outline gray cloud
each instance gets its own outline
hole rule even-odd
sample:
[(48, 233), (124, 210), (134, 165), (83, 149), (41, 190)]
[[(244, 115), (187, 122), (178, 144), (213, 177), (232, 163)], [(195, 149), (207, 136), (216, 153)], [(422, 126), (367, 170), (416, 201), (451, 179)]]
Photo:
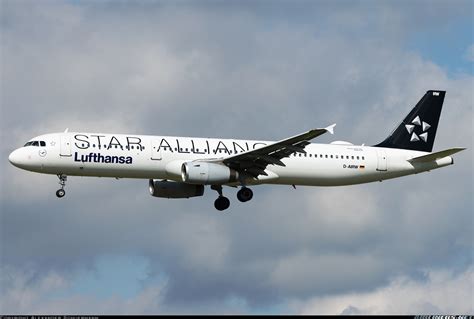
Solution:
[(471, 279), (473, 275), (472, 267), (459, 274), (446, 271), (427, 271), (427, 281), (422, 282), (413, 280), (402, 276), (395, 279), (386, 287), (365, 293), (357, 294), (350, 293), (330, 298), (316, 298), (304, 304), (292, 304), (302, 313), (311, 314), (316, 312), (330, 314), (334, 313), (349, 314), (377, 314), (381, 313), (392, 314), (407, 314), (420, 313), (429, 314), (472, 313), (473, 309), (472, 303), (464, 302), (466, 296), (465, 292), (472, 289)]
[[(203, 198), (179, 201), (153, 199), (147, 193), (147, 181), (69, 178), (67, 197), (60, 201), (55, 198), (56, 177), (19, 171), (5, 160), (1, 165), (1, 243), (2, 266), (17, 270), (2, 279), (2, 287), (16, 287), (14, 294), (2, 289), (2, 308), (45, 313), (52, 312), (61, 301), (77, 310), (86, 304), (99, 313), (133, 310), (137, 312), (251, 312), (287, 304), (345, 296), (354, 292), (362, 297), (360, 303), (343, 302), (344, 308), (328, 308), (330, 312), (355, 311), (372, 312), (365, 302), (372, 292), (389, 287), (398, 276), (417, 282), (427, 280), (424, 270), (464, 272), (472, 266), (472, 128), (472, 74), (450, 75), (441, 67), (404, 48), (404, 42), (415, 27), (431, 29), (441, 14), (446, 21), (458, 17), (465, 3), (447, 8), (445, 2), (396, 6), (390, 3), (363, 2), (347, 4), (300, 2), (293, 6), (286, 2), (271, 5), (267, 2), (226, 4), (209, 2), (199, 7), (193, 3), (172, 4), (164, 2), (130, 5), (2, 2), (2, 75), (1, 94), (2, 158), (33, 136), (70, 127), (72, 130), (277, 139), (311, 128), (337, 122), (336, 135), (319, 139), (327, 143), (334, 138), (369, 144), (382, 140), (428, 89), (437, 88), (448, 90), (435, 148), (466, 146), (470, 148), (456, 157), (456, 165), (442, 170), (382, 183), (338, 188), (320, 188), (275, 186), (255, 187), (255, 200), (242, 205), (233, 199), (230, 213), (218, 214), (211, 205), (217, 194), (209, 189)], [(166, 285), (146, 286), (136, 300), (108, 300), (102, 305), (93, 304), (89, 296), (75, 296), (42, 306), (41, 292), (69, 285), (81, 269), (90, 269), (98, 257), (106, 255), (144, 256), (151, 264), (149, 279), (166, 276)], [(439, 312), (449, 312), (451, 305), (437, 298)], [(226, 194), (234, 198), (234, 189), (225, 189)], [(422, 20), (414, 19), (423, 6)], [(407, 311), (420, 307), (406, 304)], [(32, 299), (23, 300), (29, 291)]]

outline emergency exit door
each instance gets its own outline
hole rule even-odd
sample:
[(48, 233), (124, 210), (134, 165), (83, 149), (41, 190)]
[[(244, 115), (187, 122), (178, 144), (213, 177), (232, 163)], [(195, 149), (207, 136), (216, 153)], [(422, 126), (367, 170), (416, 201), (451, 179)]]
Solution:
[(60, 156), (64, 156), (67, 157), (72, 156), (71, 150), (71, 146), (70, 137), (68, 134), (61, 134), (60, 137)]
[(380, 171), (387, 171), (387, 158), (386, 151), (384, 150), (378, 149), (376, 150), (377, 154), (377, 170)]

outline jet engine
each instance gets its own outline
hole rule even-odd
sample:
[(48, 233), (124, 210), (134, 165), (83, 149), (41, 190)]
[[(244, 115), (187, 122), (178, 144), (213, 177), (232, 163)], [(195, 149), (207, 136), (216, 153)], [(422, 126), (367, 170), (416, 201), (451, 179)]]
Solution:
[(149, 190), (151, 195), (155, 197), (168, 198), (188, 198), (193, 197), (202, 196), (204, 192), (204, 185), (194, 185), (177, 182), (168, 181), (164, 180), (155, 180), (149, 179)]
[(197, 161), (195, 162), (189, 162), (183, 163), (181, 167), (181, 171), (182, 181), (186, 183), (193, 184), (198, 184), (217, 185), (238, 181), (238, 172), (222, 164), (202, 162)]

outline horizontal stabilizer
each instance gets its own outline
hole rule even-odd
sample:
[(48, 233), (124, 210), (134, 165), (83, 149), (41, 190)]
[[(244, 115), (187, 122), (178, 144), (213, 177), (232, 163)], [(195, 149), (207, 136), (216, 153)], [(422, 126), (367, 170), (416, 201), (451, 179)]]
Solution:
[(459, 152), (465, 150), (465, 148), (452, 148), (450, 149), (449, 149), (433, 153), (426, 155), (421, 156), (410, 159), (408, 161), (412, 163), (431, 162), (454, 154)]

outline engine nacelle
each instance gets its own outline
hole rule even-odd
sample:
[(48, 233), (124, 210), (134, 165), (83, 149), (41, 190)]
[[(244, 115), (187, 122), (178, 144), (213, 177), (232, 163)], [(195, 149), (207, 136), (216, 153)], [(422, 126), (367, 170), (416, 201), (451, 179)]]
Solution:
[(170, 198), (188, 198), (193, 197), (202, 196), (204, 192), (204, 185), (194, 185), (177, 182), (157, 180), (149, 179), (149, 190), (151, 195), (155, 197)]
[(234, 182), (238, 180), (238, 172), (222, 164), (202, 162), (198, 161), (194, 162), (189, 162), (183, 163), (181, 169), (182, 181), (186, 183), (193, 184), (199, 184), (216, 185)]

